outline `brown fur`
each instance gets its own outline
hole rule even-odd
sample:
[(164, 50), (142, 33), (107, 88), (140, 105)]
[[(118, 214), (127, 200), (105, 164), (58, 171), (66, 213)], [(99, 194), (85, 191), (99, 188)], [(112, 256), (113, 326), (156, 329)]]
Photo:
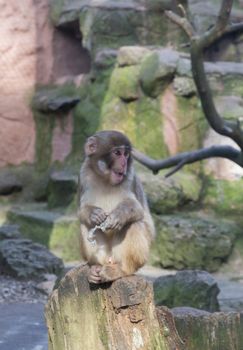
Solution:
[[(125, 177), (121, 183), (116, 185), (111, 185), (107, 180), (107, 172), (112, 165), (108, 167), (104, 176), (94, 170), (94, 159), (92, 155), (88, 155), (86, 150), (86, 157), (80, 171), (80, 193), (79, 216), (81, 224), (81, 252), (84, 259), (88, 261), (89, 265), (93, 267), (90, 274), (90, 282), (97, 283), (108, 281), (112, 281), (123, 276), (130, 275), (137, 271), (140, 267), (144, 265), (148, 258), (150, 244), (154, 236), (154, 227), (142, 186), (140, 182), (134, 173), (131, 157), (128, 160), (128, 171)], [(93, 247), (87, 239), (88, 231), (98, 223), (104, 220), (105, 217), (111, 228), (103, 233), (100, 229), (96, 231), (96, 245)], [(112, 143), (109, 139), (110, 136), (116, 140), (116, 132), (111, 131), (105, 133), (105, 152), (113, 147)], [(99, 147), (99, 156), (96, 160), (103, 159), (102, 150), (102, 146), (99, 142), (99, 133), (94, 136), (98, 139), (96, 149)], [(127, 138), (119, 133), (122, 145), (127, 146)]]

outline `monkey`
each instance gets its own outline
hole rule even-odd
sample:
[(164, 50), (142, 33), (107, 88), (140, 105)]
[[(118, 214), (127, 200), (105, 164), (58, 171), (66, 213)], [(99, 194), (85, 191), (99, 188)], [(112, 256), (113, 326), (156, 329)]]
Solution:
[[(124, 276), (132, 275), (145, 264), (148, 258), (150, 245), (155, 235), (154, 224), (149, 209), (146, 197), (141, 183), (134, 171), (132, 156), (132, 146), (130, 140), (122, 132), (111, 130), (105, 130), (96, 133), (87, 139), (84, 148), (84, 160), (81, 166), (79, 177), (79, 203), (78, 216), (80, 221), (81, 239), (81, 255), (87, 262), (90, 268), (88, 277), (89, 283), (96, 284), (113, 281)], [(95, 245), (92, 239), (88, 239), (90, 230), (95, 231)]]

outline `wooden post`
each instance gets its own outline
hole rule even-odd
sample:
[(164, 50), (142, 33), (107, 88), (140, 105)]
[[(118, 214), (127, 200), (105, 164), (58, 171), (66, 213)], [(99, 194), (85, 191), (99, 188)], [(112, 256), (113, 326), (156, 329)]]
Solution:
[(142, 277), (132, 276), (120, 279), (112, 283), (103, 284), (98, 286), (89, 284), (87, 278), (88, 266), (80, 266), (68, 272), (61, 281), (57, 289), (53, 291), (46, 306), (45, 314), (47, 323), (49, 339), (49, 350), (140, 350), (144, 349), (159, 350), (182, 350), (177, 346), (178, 340), (173, 341), (174, 333), (169, 333), (167, 325), (159, 324), (153, 300), (153, 292), (152, 287), (149, 282), (145, 281)]

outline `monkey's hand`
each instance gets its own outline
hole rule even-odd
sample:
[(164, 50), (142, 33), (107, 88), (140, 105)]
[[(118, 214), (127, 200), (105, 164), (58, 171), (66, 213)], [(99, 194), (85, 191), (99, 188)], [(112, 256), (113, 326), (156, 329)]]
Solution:
[(92, 226), (100, 225), (102, 223), (106, 220), (107, 216), (107, 215), (102, 208), (95, 207), (92, 211), (90, 215), (90, 221)]
[(104, 225), (106, 230), (121, 230), (124, 225), (124, 223), (122, 219), (121, 221), (121, 216), (119, 214), (115, 209), (114, 211), (110, 213), (105, 221)]
[(108, 216), (104, 223), (106, 230), (121, 230), (125, 225), (138, 221), (142, 219), (144, 214), (143, 209), (139, 202), (129, 198), (127, 199), (122, 201)]

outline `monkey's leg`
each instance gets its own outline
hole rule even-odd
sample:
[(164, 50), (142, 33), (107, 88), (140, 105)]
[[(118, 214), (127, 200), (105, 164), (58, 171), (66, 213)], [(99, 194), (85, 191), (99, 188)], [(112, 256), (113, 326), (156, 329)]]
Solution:
[(151, 239), (146, 226), (144, 222), (136, 222), (131, 225), (128, 229), (118, 233), (114, 237), (112, 243), (112, 258), (115, 263), (113, 264), (105, 264), (102, 268), (99, 274), (101, 278), (102, 282), (108, 281), (112, 281), (122, 277), (130, 275), (134, 273), (141, 267), (144, 265), (148, 258), (149, 250)]

